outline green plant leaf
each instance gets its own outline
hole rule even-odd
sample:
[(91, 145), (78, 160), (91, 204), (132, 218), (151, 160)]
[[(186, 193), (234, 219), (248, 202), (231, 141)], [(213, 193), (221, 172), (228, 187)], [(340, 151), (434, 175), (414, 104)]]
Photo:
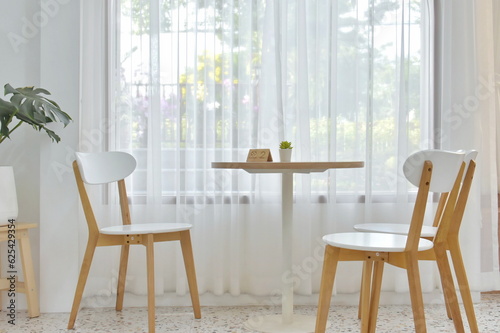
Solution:
[(5, 91), (9, 94), (13, 94), (10, 101), (19, 108), (19, 112), (24, 115), (25, 115), (39, 124), (46, 124), (50, 122), (62, 122), (66, 127), (72, 119), (68, 114), (61, 110), (59, 106), (55, 101), (51, 100), (44, 96), (38, 95), (41, 94), (50, 95), (50, 93), (45, 89), (29, 87), (13, 89), (8, 83), (5, 87)]
[(293, 149), (292, 144), (291, 142), (286, 141), (282, 141), (279, 146), (280, 149)]
[(2, 99), (0, 99), (0, 116), (9, 116), (17, 111), (17, 108), (12, 104)]
[(6, 84), (4, 87), (4, 95), (6, 95), (11, 94), (15, 92), (15, 90), (10, 84)]
[(53, 131), (45, 127), (43, 127), (43, 128), (50, 138), (57, 143), (60, 141), (60, 137)]
[(18, 110), (15, 106), (8, 102), (3, 100), (4, 99), (0, 99), (0, 138), (3, 137), (9, 137), (10, 131), (8, 127), (8, 126), (12, 120), (12, 117), (16, 114)]
[[(68, 114), (61, 110), (60, 106), (54, 101), (42, 95), (50, 95), (50, 92), (42, 88), (27, 87), (21, 88), (14, 88), (9, 84), (5, 84), (4, 89), (5, 96), (12, 94), (9, 101), (0, 100), (0, 143), (24, 122), (30, 125), (36, 130), (41, 132), (42, 128), (53, 141), (59, 142), (60, 138), (55, 132), (45, 127), (46, 124), (53, 122), (62, 122), (65, 128), (72, 120)], [(19, 121), (15, 127), (9, 129), (9, 125), (12, 121), (14, 117)]]

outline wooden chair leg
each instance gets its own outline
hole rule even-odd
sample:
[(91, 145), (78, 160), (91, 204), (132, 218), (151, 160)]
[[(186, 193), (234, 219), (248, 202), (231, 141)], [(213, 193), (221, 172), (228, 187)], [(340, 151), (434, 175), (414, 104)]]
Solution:
[(466, 272), (461, 253), (460, 246), (458, 240), (448, 240), (448, 245), (460, 291), (461, 297), (463, 302), (469, 325), (470, 329), (472, 333), (479, 333), (474, 307)]
[[(445, 308), (447, 316), (450, 320), (453, 320), (452, 312), (450, 306), (449, 302), (446, 296), (446, 293), (444, 289), (443, 279), (440, 273), (441, 284), (443, 288), (443, 293)], [(436, 255), (435, 251), (434, 253), (435, 247), (431, 250), (434, 252), (432, 259), (437, 260)], [(425, 238), (433, 241), (435, 240), (432, 238)], [(444, 194), (442, 194), (441, 198), (443, 198)]]
[(443, 294), (445, 302), (445, 308), (447, 316), (451, 321), (453, 319), (452, 312), (450, 308), (449, 302), (447, 300), (445, 295), (444, 297), (444, 292), (443, 290)]
[(325, 254), (320, 288), (318, 306), (315, 330), (315, 333), (325, 333), (326, 327), (333, 288), (334, 281), (337, 268), (340, 251), (340, 249), (327, 245), (325, 249)]
[(96, 246), (97, 244), (97, 238), (89, 238), (87, 246), (83, 260), (78, 281), (73, 303), (68, 325), (68, 329), (73, 329), (85, 286), (87, 280)]
[(378, 314), (379, 305), (381, 290), (382, 279), (384, 267), (384, 261), (376, 261), (375, 264), (373, 275), (371, 292), (370, 303), (369, 322), (367, 331), (370, 333), (375, 333)]
[(31, 249), (28, 231), (24, 230), (22, 236), (18, 239), (20, 251), (22, 266), (24, 274), (24, 282), (28, 308), (28, 316), (32, 318), (40, 315), (38, 294), (36, 286), (35, 274), (33, 268), (33, 263), (31, 253)]
[(452, 318), (455, 328), (455, 332), (460, 333), (465, 332), (458, 303), (456, 292), (447, 256), (446, 250), (439, 244), (435, 244), (434, 249), (436, 256), (436, 263), (437, 263), (441, 280), (446, 303), (451, 313)]
[(123, 304), (125, 285), (128, 262), (130, 244), (123, 244), (121, 250), (120, 263), (118, 280), (117, 287), (117, 291), (116, 310), (120, 312), (123, 308)]
[(365, 270), (365, 266), (367, 262), (364, 262), (363, 265), (361, 279), (360, 288), (360, 292), (358, 306), (358, 319), (361, 319), (362, 317), (362, 313), (363, 295), (364, 295), (363, 291), (363, 287), (365, 283), (366, 275)]
[(148, 234), (143, 236), (147, 239), (145, 244), (146, 248), (147, 275), (148, 311), (148, 333), (155, 333), (155, 296), (154, 261), (154, 234)]
[(155, 302), (154, 269), (154, 235), (152, 234), (145, 235), (146, 239), (147, 266), (147, 278), (148, 300), (148, 333), (155, 333)]
[(194, 313), (194, 317), (197, 319), (201, 319), (201, 313), (199, 297), (196, 275), (194, 260), (191, 241), (190, 234), (189, 230), (181, 232), (180, 240), (184, 263), (187, 276), (190, 294)]
[(362, 284), (360, 292), (360, 302), (358, 308), (358, 315), (361, 320), (361, 332), (368, 332), (369, 314), (371, 289), (373, 266), (373, 261), (364, 261), (363, 264), (362, 280)]
[(409, 289), (414, 320), (415, 328), (415, 333), (426, 333), (426, 326), (424, 310), (423, 302), (423, 298), (419, 271), (418, 262), (416, 254), (407, 251), (406, 256), (407, 272), (409, 285)]

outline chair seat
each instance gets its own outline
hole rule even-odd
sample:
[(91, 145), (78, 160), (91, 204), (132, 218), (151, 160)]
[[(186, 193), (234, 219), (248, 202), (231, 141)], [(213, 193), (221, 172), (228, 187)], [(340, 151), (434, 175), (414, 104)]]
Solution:
[(180, 223), (149, 223), (145, 224), (120, 225), (109, 227), (101, 228), (100, 231), (102, 234), (115, 235), (138, 234), (153, 234), (169, 232), (175, 232), (188, 230), (192, 228), (192, 224)]
[[(404, 252), (407, 241), (407, 236), (402, 235), (378, 233), (366, 233), (354, 232), (352, 233), (342, 233), (330, 234), (323, 237), (323, 241), (329, 245), (340, 248), (365, 251), (388, 252)], [(424, 239), (420, 239), (418, 247), (418, 251), (430, 250), (434, 245), (431, 241)]]
[[(385, 233), (389, 233), (403, 235), (408, 235), (410, 224), (385, 223), (367, 223), (365, 224), (358, 224), (353, 227), (357, 231), (366, 232)], [(429, 226), (422, 226), (421, 237), (434, 237), (437, 231), (437, 227)]]

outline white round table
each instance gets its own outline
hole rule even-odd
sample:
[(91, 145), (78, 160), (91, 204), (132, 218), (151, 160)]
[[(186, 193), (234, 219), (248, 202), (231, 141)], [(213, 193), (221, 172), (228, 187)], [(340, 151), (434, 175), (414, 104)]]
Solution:
[[(323, 172), (329, 169), (356, 168), (364, 167), (364, 162), (360, 161), (345, 161), (343, 162), (212, 162), (212, 168), (229, 169), (242, 169), (250, 173), (282, 173), (282, 239), (283, 261), (283, 272), (292, 271), (292, 247), (293, 197), (293, 173), (302, 173)], [(245, 326), (250, 329), (262, 332), (297, 332), (314, 332), (315, 326), (315, 317), (298, 315), (293, 315), (293, 283), (292, 279), (283, 279), (282, 284), (282, 314), (256, 318), (252, 318), (245, 323)]]

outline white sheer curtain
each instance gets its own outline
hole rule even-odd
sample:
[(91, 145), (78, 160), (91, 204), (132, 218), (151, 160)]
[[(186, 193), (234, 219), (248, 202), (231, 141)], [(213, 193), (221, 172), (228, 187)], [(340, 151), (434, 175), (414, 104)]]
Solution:
[(496, 290), (500, 289), (498, 247), (497, 158), (498, 98), (499, 94), (498, 79), (498, 60), (500, 55), (498, 51), (499, 11), (498, 1), (486, 0), (472, 2), (464, 0), (450, 2), (440, 0), (435, 2), (435, 7), (438, 12), (436, 54), (436, 93), (440, 97), (437, 101), (436, 108), (441, 111), (440, 141), (445, 149), (475, 149), (479, 150), (477, 176), (474, 184), (475, 188), (470, 200), (461, 233), (463, 246), (474, 251), (464, 251), (464, 259), (470, 272), (469, 279), (474, 290)]
[[(90, 5), (100, 1), (82, 1), (82, 7), (91, 8), (86, 25), (107, 17), (108, 25), (98, 25), (109, 42), (99, 49), (110, 59), (109, 71), (94, 73), (94, 80), (107, 80), (108, 90), (98, 90), (108, 108), (89, 108), (82, 111), (82, 150), (124, 150), (132, 153), (140, 164), (128, 184), (134, 223), (184, 220), (194, 225), (192, 233), (199, 287), (204, 304), (279, 304), (281, 279), (294, 279), (298, 302), (316, 304), (322, 260), (321, 236), (330, 232), (352, 230), (352, 225), (366, 221), (406, 220), (411, 209), (412, 190), (400, 174), (401, 164), (409, 153), (442, 143), (435, 129), (441, 126), (432, 112), (431, 90), (433, 83), (431, 53), (434, 3), (425, 1), (395, 0), (381, 3), (371, 0), (347, 1), (267, 1), (263, 0), (201, 1), (118, 0), (109, 2), (108, 8)], [(220, 171), (211, 168), (211, 161), (244, 161), (249, 148), (270, 148), (276, 161), (280, 140), (293, 141), (293, 161), (364, 160), (366, 168), (294, 176), (294, 271), (281, 273), (280, 175), (250, 175), (242, 171)], [(157, 246), (157, 291), (160, 304), (189, 304), (181, 254), (174, 243)], [(87, 289), (88, 305), (112, 305), (119, 251), (99, 255), (97, 267), (92, 270)], [(337, 285), (337, 293), (346, 295), (345, 302), (357, 303), (360, 265), (344, 264)], [(127, 292), (145, 296), (146, 283), (141, 248), (131, 254)], [(113, 188), (95, 193), (102, 225), (114, 223), (106, 218), (118, 214)], [(387, 269), (383, 289), (396, 295), (405, 295), (407, 278), (396, 269)], [(435, 270), (431, 265), (422, 265), (424, 290), (431, 295), (439, 286)], [(96, 100), (89, 80), (81, 100)], [(86, 139), (84, 133), (94, 133), (98, 127), (99, 140)], [(90, 41), (82, 46), (85, 51), (100, 48)], [(83, 72), (93, 64), (83, 61)], [(86, 234), (82, 231), (82, 252)], [(470, 243), (473, 256), (479, 254)]]

